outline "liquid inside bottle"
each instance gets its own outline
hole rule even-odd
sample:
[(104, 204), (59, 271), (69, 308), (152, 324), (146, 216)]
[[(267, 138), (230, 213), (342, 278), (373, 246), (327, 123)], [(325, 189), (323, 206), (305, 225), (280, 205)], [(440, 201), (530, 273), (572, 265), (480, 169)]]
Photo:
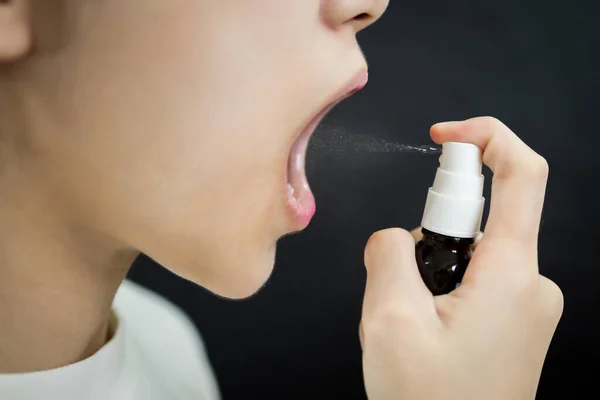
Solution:
[(416, 258), (419, 271), (426, 285), (434, 295), (438, 295), (447, 294), (459, 286), (461, 282), (470, 260), (473, 253), (474, 238), (458, 238), (435, 233), (423, 228), (423, 239), (416, 244)]

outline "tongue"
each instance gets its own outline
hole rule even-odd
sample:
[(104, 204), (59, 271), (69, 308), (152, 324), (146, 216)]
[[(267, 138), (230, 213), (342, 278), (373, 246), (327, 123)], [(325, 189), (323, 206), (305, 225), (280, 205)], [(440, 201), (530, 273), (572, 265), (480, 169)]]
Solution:
[(292, 188), (290, 190), (301, 205), (309, 205), (314, 201), (313, 196), (308, 183), (305, 172), (305, 157), (308, 144), (308, 140), (302, 136), (293, 144), (288, 162), (288, 182)]

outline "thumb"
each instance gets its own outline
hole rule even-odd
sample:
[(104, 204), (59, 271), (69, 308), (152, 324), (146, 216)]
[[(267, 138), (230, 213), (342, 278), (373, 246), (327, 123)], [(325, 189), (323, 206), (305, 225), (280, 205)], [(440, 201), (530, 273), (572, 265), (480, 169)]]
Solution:
[(363, 309), (363, 317), (367, 317), (380, 311), (386, 312), (392, 310), (413, 313), (419, 313), (435, 312), (433, 295), (426, 287), (418, 271), (415, 256), (415, 240), (409, 232), (396, 228), (376, 232), (370, 238), (366, 246), (364, 259), (367, 272), (367, 279)]

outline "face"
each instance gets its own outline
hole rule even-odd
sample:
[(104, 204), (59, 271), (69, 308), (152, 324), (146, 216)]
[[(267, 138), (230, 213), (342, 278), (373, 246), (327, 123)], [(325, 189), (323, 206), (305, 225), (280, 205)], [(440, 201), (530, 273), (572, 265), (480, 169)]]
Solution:
[(4, 61), (12, 65), (2, 82), (10, 93), (11, 123), (20, 134), (11, 140), (10, 128), (3, 133), (18, 151), (11, 151), (8, 160), (27, 176), (35, 176), (39, 193), (71, 223), (109, 236), (125, 247), (139, 249), (172, 271), (226, 297), (246, 297), (258, 289), (272, 272), (276, 242), (282, 235), (305, 228), (316, 208), (304, 172), (304, 157), (309, 136), (328, 108), (366, 84), (366, 65), (354, 35), (382, 15), (388, 0), (177, 0), (27, 1), (13, 0), (0, 7), (0, 25), (3, 7), (13, 8), (13, 18), (33, 21), (24, 34), (12, 32), (16, 42), (28, 44), (29, 54), (4, 46)]

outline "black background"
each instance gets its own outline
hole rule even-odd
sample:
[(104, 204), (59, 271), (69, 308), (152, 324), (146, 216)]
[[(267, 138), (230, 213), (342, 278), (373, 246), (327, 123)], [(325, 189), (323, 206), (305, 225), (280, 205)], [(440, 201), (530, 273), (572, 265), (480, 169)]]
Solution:
[[(565, 295), (565, 312), (548, 355), (538, 394), (538, 399), (589, 398), (588, 390), (595, 394), (600, 348), (598, 343), (600, 320), (600, 240), (598, 210), (599, 158), (597, 150), (599, 130), (594, 114), (600, 110), (600, 1), (551, 1), (528, 0), (443, 1), (392, 0), (387, 13), (377, 24), (358, 36), (370, 63), (371, 80), (366, 89), (333, 110), (316, 135), (328, 135), (332, 126), (348, 135), (359, 135), (411, 144), (429, 144), (428, 129), (435, 122), (490, 114), (502, 120), (549, 161), (551, 170), (540, 236), (540, 266), (542, 273), (559, 283)], [(437, 156), (351, 151), (329, 153), (313, 146), (308, 153), (308, 175), (319, 205), (316, 216), (306, 232), (281, 240), (273, 277), (259, 294), (242, 302), (222, 300), (173, 275), (142, 256), (133, 267), (130, 277), (175, 301), (191, 315), (202, 332), (225, 399), (251, 398), (272, 399), (364, 399), (357, 330), (364, 287), (363, 248), (371, 232), (393, 226), (411, 228), (419, 224), (425, 197), (437, 165)]]

